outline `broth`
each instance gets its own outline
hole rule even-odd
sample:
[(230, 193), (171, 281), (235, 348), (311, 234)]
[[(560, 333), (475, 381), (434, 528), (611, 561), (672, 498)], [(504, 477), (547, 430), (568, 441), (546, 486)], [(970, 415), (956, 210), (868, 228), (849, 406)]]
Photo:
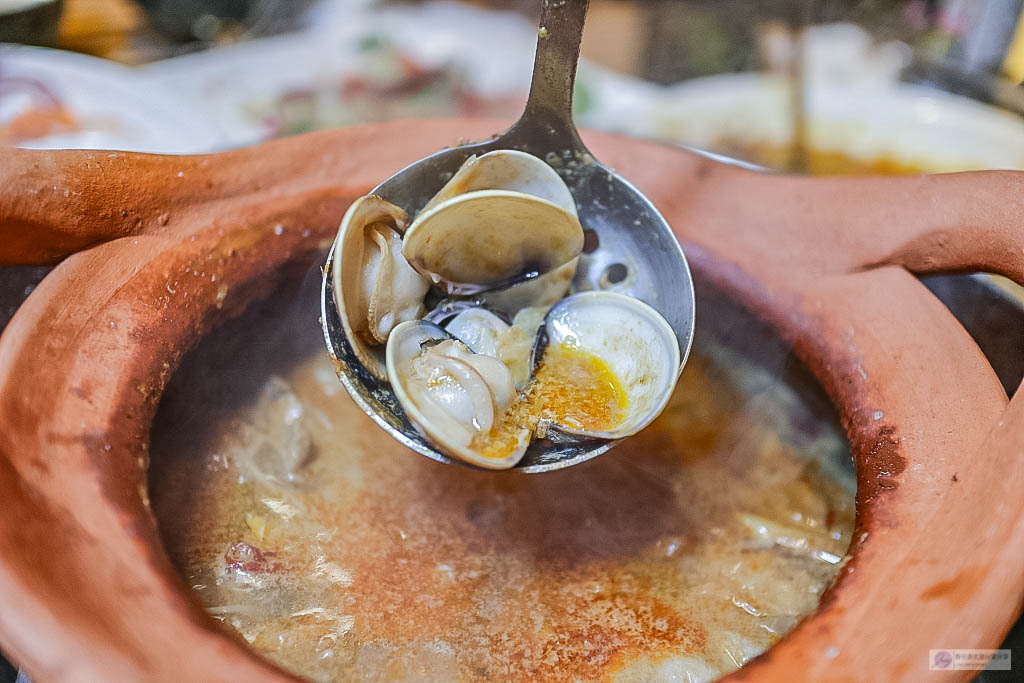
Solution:
[(272, 662), (312, 680), (687, 680), (708, 680), (733, 670), (769, 647), (814, 608), (842, 565), (854, 523), (853, 494), (821, 466), (823, 454), (844, 450), (842, 438), (826, 428), (797, 448), (786, 432), (793, 395), (785, 383), (738, 355), (700, 336), (671, 403), (654, 425), (600, 458), (560, 472), (531, 476), (442, 465), (406, 451), (361, 413), (336, 378), (308, 313), (298, 318), (311, 332), (302, 338), (271, 309), (262, 323), (250, 316), (207, 338), (174, 376), (154, 423), (150, 481), (153, 504), (170, 557), (207, 611)]

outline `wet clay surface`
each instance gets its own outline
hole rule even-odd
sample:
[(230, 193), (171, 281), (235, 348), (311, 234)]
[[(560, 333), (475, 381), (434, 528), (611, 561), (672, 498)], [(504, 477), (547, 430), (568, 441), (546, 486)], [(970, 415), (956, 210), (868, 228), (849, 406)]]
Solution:
[[(0, 520), (0, 588), (15, 619), (0, 624), (2, 646), (37, 678), (272, 680), (282, 675), (231, 642), (182, 590), (160, 545), (145, 489), (149, 424), (163, 389), (182, 355), (214, 324), (270, 292), (286, 265), (307, 262), (333, 233), (348, 203), (405, 164), (463, 137), (486, 137), (502, 127), (491, 121), (397, 122), (319, 133), (216, 156), (181, 158), (109, 153), (4, 151), (0, 174), (0, 228), (2, 263), (47, 263), (88, 245), (96, 246), (65, 260), (38, 286), (0, 337), (0, 496), (12, 511)], [(1004, 417), (1006, 395), (977, 347), (946, 309), (913, 276), (917, 273), (987, 269), (1024, 281), (1024, 175), (1010, 172), (891, 178), (802, 179), (760, 175), (710, 162), (683, 151), (592, 133), (584, 138), (596, 156), (645, 191), (677, 231), (693, 267), (748, 305), (792, 343), (838, 405), (861, 471), (858, 519), (848, 564), (821, 607), (764, 656), (734, 675), (762, 680), (881, 678), (915, 680), (921, 672), (920, 653), (953, 641), (961, 647), (994, 647), (1018, 611), (1024, 578), (1008, 569), (1024, 551), (1019, 468), (1020, 430), (1005, 429), (1021, 415), (1020, 399)], [(930, 587), (968, 575), (975, 578), (967, 602), (920, 597)], [(883, 429), (893, 429), (886, 465), (874, 472), (864, 466)]]

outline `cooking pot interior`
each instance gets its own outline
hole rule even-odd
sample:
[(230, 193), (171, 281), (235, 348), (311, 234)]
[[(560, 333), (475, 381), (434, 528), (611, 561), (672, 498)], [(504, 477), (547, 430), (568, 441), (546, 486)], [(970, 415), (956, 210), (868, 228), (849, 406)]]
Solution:
[(430, 462), (394, 444), (351, 404), (326, 358), (317, 326), (319, 271), (315, 270), (210, 334), (185, 358), (164, 393), (152, 430), (150, 494), (166, 549), (184, 582), (214, 618), (272, 661), (295, 673), (325, 681), (368, 670), (397, 680), (425, 669), (433, 679), (519, 678), (557, 674), (589, 679), (614, 672), (630, 681), (682, 672), (710, 676), (730, 671), (769, 647), (813, 609), (839, 569), (853, 531), (855, 481), (850, 452), (834, 408), (813, 376), (771, 329), (697, 275), (698, 327), (694, 353), (671, 405), (653, 427), (592, 462), (545, 476), (482, 472)]

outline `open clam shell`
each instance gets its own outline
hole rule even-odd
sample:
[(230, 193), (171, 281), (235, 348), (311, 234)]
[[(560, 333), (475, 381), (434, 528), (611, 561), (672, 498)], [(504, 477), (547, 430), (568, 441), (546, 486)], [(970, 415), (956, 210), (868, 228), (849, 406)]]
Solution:
[(616, 424), (603, 429), (590, 429), (577, 425), (569, 415), (552, 415), (552, 428), (566, 434), (605, 439), (617, 439), (632, 435), (644, 428), (660, 414), (670, 399), (681, 370), (681, 354), (677, 337), (668, 322), (652, 307), (636, 298), (613, 292), (591, 291), (578, 293), (565, 298), (551, 308), (538, 335), (537, 362), (547, 362), (560, 351), (580, 352), (598, 360), (607, 370), (624, 395), (623, 405)]
[(582, 252), (583, 233), (570, 192), (558, 174), (543, 161), (531, 155), (511, 150), (499, 150), (468, 160), (416, 217), (404, 238), (403, 253), (411, 265), (450, 294), (474, 294), (504, 287), (541, 276), (570, 262)]
[(340, 234), (333, 260), (334, 295), (342, 324), (357, 356), (370, 373), (379, 379), (387, 378), (382, 346), (397, 323), (418, 318), (424, 313), (423, 299), (430, 286), (426, 279), (411, 267), (401, 253), (402, 238), (409, 218), (403, 209), (375, 196), (369, 195), (358, 199), (350, 206), (341, 223)]
[(392, 332), (386, 347), (386, 362), (389, 381), (410, 422), (439, 449), (451, 456), (476, 466), (489, 469), (505, 469), (513, 467), (523, 456), (530, 441), (530, 430), (523, 428), (505, 429), (502, 423), (505, 410), (516, 397), (512, 375), (501, 361), (488, 355), (473, 353), (467, 346), (433, 323), (420, 320), (400, 323)]

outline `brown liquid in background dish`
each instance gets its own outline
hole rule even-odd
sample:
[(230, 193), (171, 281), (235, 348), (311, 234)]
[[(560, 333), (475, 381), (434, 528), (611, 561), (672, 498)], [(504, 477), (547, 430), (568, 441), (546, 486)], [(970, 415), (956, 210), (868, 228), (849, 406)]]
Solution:
[(291, 672), (316, 680), (687, 680), (706, 680), (736, 668), (769, 647), (818, 604), (820, 595), (837, 573), (853, 527), (853, 497), (755, 417), (758, 399), (743, 394), (697, 345), (670, 406), (654, 425), (605, 456), (565, 471), (533, 476), (477, 471), (439, 464), (405, 450), (362, 414), (342, 388), (322, 350), (284, 351), (250, 328), (246, 347), (210, 342), (175, 375), (157, 415), (152, 443), (151, 496), (168, 552), (200, 603), (255, 650)]
[[(964, 163), (964, 169), (931, 162), (925, 159), (913, 160), (900, 159), (894, 156), (883, 156), (861, 159), (848, 155), (840, 151), (811, 148), (804, 151), (805, 169), (797, 169), (798, 172), (816, 176), (851, 175), (897, 175), (985, 168), (984, 164)], [(790, 166), (795, 154), (792, 145), (735, 143), (722, 139), (711, 146), (716, 152), (782, 171), (794, 171)]]

